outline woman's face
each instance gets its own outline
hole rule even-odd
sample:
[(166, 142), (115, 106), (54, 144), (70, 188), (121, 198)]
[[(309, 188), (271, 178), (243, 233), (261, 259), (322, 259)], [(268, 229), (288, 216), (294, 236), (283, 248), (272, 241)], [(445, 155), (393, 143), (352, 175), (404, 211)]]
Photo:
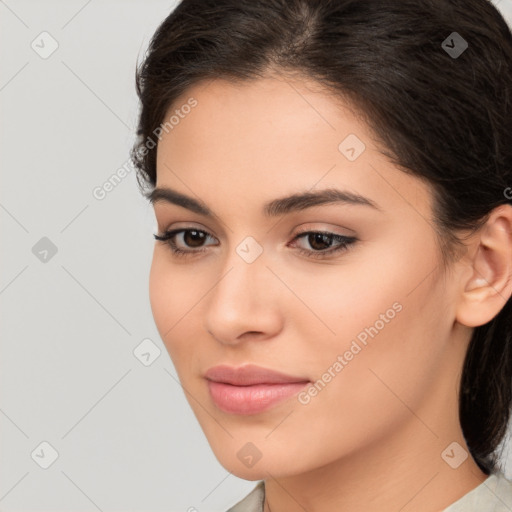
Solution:
[[(433, 227), (430, 191), (422, 181), (400, 171), (378, 151), (368, 128), (350, 109), (305, 82), (268, 78), (236, 85), (220, 80), (190, 88), (164, 118), (178, 110), (172, 129), (163, 132), (157, 152), (157, 188), (168, 188), (205, 207), (203, 211), (160, 198), (154, 201), (159, 236), (170, 230), (189, 229), (172, 237), (178, 248), (191, 253), (174, 255), (169, 244), (156, 240), (150, 276), (150, 301), (157, 328), (167, 348), (189, 402), (218, 460), (230, 471), (247, 480), (304, 472), (383, 445), (383, 440), (418, 446), (418, 453), (437, 436), (438, 456), (451, 441), (447, 425), (457, 417), (456, 390), (465, 344), (453, 344), (456, 280), (443, 275)], [(294, 377), (302, 383), (261, 385), (251, 388), (209, 383), (204, 374), (215, 365), (239, 367), (250, 363)], [(338, 200), (322, 201), (313, 198), (327, 189), (341, 191)], [(288, 196), (312, 193), (310, 200), (282, 200)], [(358, 201), (342, 201), (341, 193), (364, 197)], [(279, 207), (266, 207), (280, 199)], [(280, 401), (268, 399), (282, 393)]]

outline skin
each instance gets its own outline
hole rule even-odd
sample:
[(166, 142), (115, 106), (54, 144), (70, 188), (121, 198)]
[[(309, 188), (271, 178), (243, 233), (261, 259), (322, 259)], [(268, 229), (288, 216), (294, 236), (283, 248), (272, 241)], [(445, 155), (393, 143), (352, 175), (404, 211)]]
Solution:
[[(192, 408), (218, 460), (229, 471), (245, 480), (264, 480), (271, 511), (303, 511), (432, 512), (442, 510), (486, 479), (470, 455), (454, 470), (441, 455), (453, 441), (461, 446), (455, 457), (468, 451), (459, 423), (457, 395), (463, 360), (472, 330), (496, 316), (511, 295), (512, 209), (508, 204), (495, 209), (484, 228), (466, 240), (466, 251), (444, 272), (433, 224), (431, 191), (426, 183), (401, 171), (380, 153), (370, 130), (356, 111), (309, 80), (268, 75), (265, 79), (235, 84), (220, 79), (191, 86), (173, 107), (173, 111), (193, 96), (199, 104), (159, 141), (157, 152), (157, 187), (167, 186), (204, 202), (215, 214), (212, 219), (160, 200), (154, 206), (159, 235), (174, 228), (203, 229), (212, 236), (201, 243), (179, 235), (174, 239), (181, 249), (206, 251), (183, 258), (174, 256), (166, 243), (156, 241), (150, 275), (150, 299), (154, 319)], [(203, 372), (218, 363), (236, 366), (252, 363), (317, 382), (366, 327), (373, 326), (396, 302), (402, 307), (378, 332), (306, 405), (295, 396), (262, 413), (244, 416), (222, 412), (211, 399)], [(262, 214), (263, 203), (280, 197), (333, 186), (361, 194), (378, 204), (379, 210), (362, 205), (326, 204), (270, 219)], [(292, 243), (296, 234), (310, 229), (357, 237), (355, 244), (322, 260), (299, 254), (298, 248), (318, 252), (322, 247), (306, 236)], [(337, 148), (348, 134), (355, 134), (367, 148), (351, 162)], [(254, 262), (248, 264), (235, 250), (247, 236), (252, 236), (264, 250)], [(250, 441), (262, 455), (250, 468), (236, 454)], [(335, 240), (324, 248), (338, 246)]]

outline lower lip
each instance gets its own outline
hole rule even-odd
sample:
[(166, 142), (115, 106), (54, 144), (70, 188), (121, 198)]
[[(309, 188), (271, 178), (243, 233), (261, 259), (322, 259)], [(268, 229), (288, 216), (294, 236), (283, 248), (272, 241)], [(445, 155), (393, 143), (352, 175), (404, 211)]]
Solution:
[(281, 402), (296, 394), (310, 383), (308, 382), (302, 382), (271, 384), (258, 384), (247, 386), (237, 386), (208, 380), (208, 385), (211, 396), (216, 405), (224, 412), (238, 414), (255, 414), (267, 410)]

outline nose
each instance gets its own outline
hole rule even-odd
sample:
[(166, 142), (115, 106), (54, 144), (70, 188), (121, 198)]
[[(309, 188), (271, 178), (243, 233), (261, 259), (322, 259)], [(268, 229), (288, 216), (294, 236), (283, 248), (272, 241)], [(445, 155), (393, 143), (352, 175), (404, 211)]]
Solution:
[(250, 339), (257, 339), (262, 340), (273, 337), (278, 334), (283, 325), (279, 303), (283, 291), (278, 288), (283, 286), (266, 265), (266, 261), (263, 254), (251, 263), (244, 261), (233, 248), (232, 254), (226, 261), (222, 272), (208, 296), (207, 308), (204, 317), (205, 330), (219, 342), (228, 345), (235, 345)]

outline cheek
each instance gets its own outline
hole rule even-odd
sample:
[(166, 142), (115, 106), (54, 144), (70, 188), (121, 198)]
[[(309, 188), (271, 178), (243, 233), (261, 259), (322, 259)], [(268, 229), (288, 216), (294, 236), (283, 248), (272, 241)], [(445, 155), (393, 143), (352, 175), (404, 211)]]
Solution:
[(182, 348), (178, 340), (183, 340), (183, 348), (195, 346), (190, 343), (186, 343), (187, 337), (184, 329), (187, 324), (187, 313), (197, 301), (194, 297), (194, 292), (187, 277), (186, 272), (169, 263), (165, 253), (165, 248), (155, 247), (149, 277), (149, 295), (151, 308), (156, 327), (173, 361), (179, 358)]
[(285, 308), (281, 312), (296, 332), (294, 336), (294, 344), (299, 345), (301, 353), (309, 355), (303, 359), (308, 368), (318, 373), (323, 367), (327, 368), (338, 356), (351, 348), (352, 341), (357, 338), (363, 348), (365, 341), (376, 335), (382, 338), (389, 325), (398, 323), (405, 294), (400, 288), (407, 279), (407, 270), (398, 262), (394, 253), (380, 248), (374, 253), (362, 251), (349, 255), (339, 263), (327, 265), (319, 265), (306, 271), (298, 272), (296, 268), (280, 268), (280, 276), (294, 294), (287, 293), (287, 300), (282, 300), (281, 305)]
[[(435, 256), (428, 246), (421, 255), (414, 249), (415, 257), (408, 258), (403, 247), (399, 258), (396, 253), (381, 251), (377, 266), (361, 262), (350, 266), (350, 272), (341, 273), (330, 281), (326, 294), (331, 294), (330, 300), (318, 294), (314, 303), (325, 312), (324, 319), (336, 330), (336, 335), (319, 336), (309, 364), (317, 381), (317, 393), (308, 403), (314, 407), (326, 408), (339, 419), (332, 424), (350, 424), (356, 417), (359, 424), (368, 425), (378, 416), (397, 419), (407, 411), (401, 400), (411, 406), (419, 402), (432, 384), (432, 376), (439, 367), (450, 326), (450, 321), (443, 293), (442, 279), (436, 277), (432, 271), (435, 266)], [(334, 300), (337, 308), (331, 307)]]
[(175, 297), (175, 293), (168, 287), (172, 283), (168, 269), (166, 272), (165, 265), (161, 262), (162, 258), (158, 256), (159, 249), (155, 247), (149, 277), (149, 294), (151, 309), (155, 323), (163, 340), (165, 341), (164, 335), (166, 330), (172, 325), (172, 318), (168, 318), (170, 313), (173, 311), (172, 302)]

